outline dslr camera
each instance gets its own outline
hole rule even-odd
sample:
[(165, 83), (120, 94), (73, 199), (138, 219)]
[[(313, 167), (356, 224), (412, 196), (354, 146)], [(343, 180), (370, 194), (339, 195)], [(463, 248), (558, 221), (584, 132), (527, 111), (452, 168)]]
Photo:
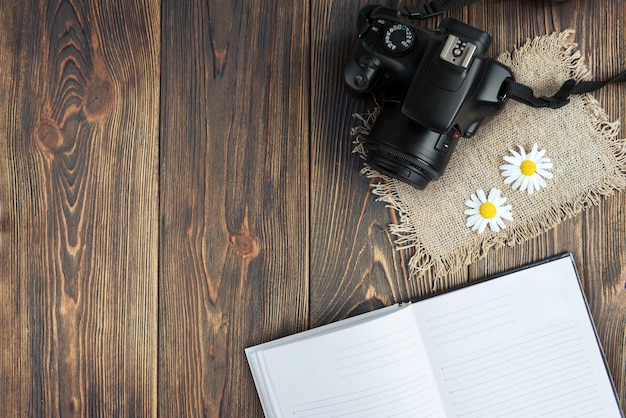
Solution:
[(366, 6), (361, 9), (358, 21), (359, 36), (344, 70), (345, 81), (352, 90), (359, 93), (372, 92), (383, 97), (382, 108), (364, 144), (368, 164), (374, 169), (423, 189), (433, 180), (438, 180), (443, 173), (460, 138), (474, 135), (485, 118), (492, 116), (501, 110), (506, 100), (506, 82), (514, 79), (510, 69), (498, 62), (485, 56), (491, 42), (491, 35), (454, 19), (447, 18), (433, 31), (409, 24), (406, 18), (397, 10), (381, 6)]

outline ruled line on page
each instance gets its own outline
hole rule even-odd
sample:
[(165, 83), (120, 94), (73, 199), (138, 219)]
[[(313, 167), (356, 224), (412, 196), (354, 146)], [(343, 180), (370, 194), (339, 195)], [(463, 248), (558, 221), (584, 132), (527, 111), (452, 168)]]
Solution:
[[(599, 405), (598, 402), (600, 396), (598, 395), (593, 397), (585, 399), (578, 398), (577, 400), (572, 402), (569, 406), (572, 411), (571, 413), (577, 415), (570, 415), (570, 418), (579, 418), (584, 417), (589, 418), (590, 416), (605, 417), (607, 409), (604, 405)], [(549, 417), (558, 412), (563, 410), (563, 406), (559, 406), (555, 409), (551, 404), (550, 408), (537, 414), (536, 417)], [(590, 402), (595, 402), (591, 404)]]
[(394, 357), (394, 359), (390, 361), (386, 361), (383, 363), (379, 363), (374, 366), (371, 365), (365, 369), (358, 368), (364, 364), (367, 364), (367, 362), (351, 365), (345, 368), (357, 368), (354, 372), (342, 374), (340, 378), (345, 378), (352, 377), (369, 373), (378, 369), (386, 368), (392, 365), (405, 362), (413, 358), (419, 352), (413, 351), (408, 354), (404, 356), (400, 357)]
[[(478, 317), (482, 315), (492, 315), (496, 312), (500, 310), (504, 310), (511, 313), (510, 307), (510, 303), (507, 302), (484, 309), (481, 309), (480, 311), (473, 313), (471, 317), (464, 316), (461, 320), (469, 320)], [(435, 326), (432, 326), (428, 329), (433, 330), (438, 328), (453, 325), (458, 325), (460, 321), (457, 317), (454, 319), (446, 321), (448, 322), (439, 323)], [(479, 307), (478, 305), (476, 306), (472, 306), (468, 308), (445, 315), (446, 317), (452, 315), (459, 315), (465, 311)], [(428, 322), (432, 321), (432, 318), (426, 321)]]
[(477, 335), (493, 331), (500, 328), (506, 327), (514, 323), (516, 321), (513, 319), (508, 320), (504, 319), (500, 319), (500, 321), (495, 324), (491, 326), (484, 327), (480, 327), (477, 325), (471, 328), (466, 330), (467, 332), (462, 335), (458, 335), (454, 338), (452, 338), (433, 345), (436, 347), (446, 346), (451, 343), (460, 341), (466, 338), (473, 337)]
[(398, 408), (405, 408), (409, 411), (414, 411), (418, 408), (429, 408), (434, 411), (438, 408), (432, 393), (419, 390), (426, 378), (426, 372), (419, 374), (412, 374), (381, 384), (373, 385), (365, 389), (354, 392), (348, 392), (328, 398), (312, 400), (302, 404), (292, 405), (293, 416), (301, 418), (309, 418), (321, 416), (327, 417), (364, 416), (362, 412), (370, 412), (377, 415), (383, 412), (387, 413), (391, 410)]
[(406, 338), (407, 335), (412, 336), (412, 329), (409, 327), (405, 327), (386, 334), (381, 334), (371, 339), (360, 341), (357, 343), (336, 348), (329, 353), (333, 354), (338, 353), (344, 351), (353, 350), (356, 348), (362, 347), (370, 344), (375, 343), (389, 339), (391, 337), (396, 337), (399, 335), (404, 336), (401, 338)]
[[(519, 390), (520, 387), (525, 387), (532, 385), (534, 391), (541, 391), (545, 388), (550, 388), (552, 383), (550, 383), (543, 387), (538, 385), (537, 381), (547, 376), (545, 373), (544, 375), (527, 379), (521, 381), (517, 381), (513, 384), (490, 389), (489, 392), (478, 391), (472, 394), (466, 393), (462, 396), (455, 396), (455, 401), (457, 405), (470, 402), (476, 402), (489, 397), (497, 397), (500, 393), (510, 391), (513, 389)], [(589, 369), (582, 371), (571, 371), (568, 373), (563, 373), (561, 376), (561, 382), (570, 382), (582, 378), (586, 378), (594, 373)], [(454, 394), (457, 395), (456, 391), (450, 391)]]
[(414, 410), (431, 411), (437, 416), (443, 416), (442, 406), (412, 315), (409, 311), (398, 311), (404, 314), (398, 318), (383, 317), (384, 321), (365, 324), (368, 332), (361, 329), (351, 329), (349, 333), (343, 333), (331, 339), (331, 335), (324, 337), (330, 340), (324, 344), (317, 342), (316, 350), (323, 352), (324, 361), (323, 368), (309, 368), (309, 380), (305, 386), (313, 390), (299, 394), (292, 390), (291, 402), (285, 406), (284, 415), (305, 418), (320, 417), (345, 417), (384, 416), (390, 412), (394, 415), (407, 417), (414, 416)]
[[(584, 407), (590, 411), (598, 410), (602, 407), (596, 385), (594, 371), (588, 360), (588, 353), (584, 346), (580, 329), (573, 321), (565, 321), (559, 324), (526, 334), (522, 336), (463, 355), (441, 361), (440, 368), (447, 386), (447, 392), (458, 416), (481, 417), (494, 413), (503, 414), (511, 413), (534, 416), (541, 413), (549, 413), (554, 407), (558, 407), (559, 412), (563, 412), (574, 403), (584, 402)], [(567, 410), (573, 413), (579, 411), (575, 408)]]
[[(482, 375), (482, 380), (474, 381), (472, 385), (461, 386), (457, 385), (447, 377), (446, 382), (451, 383), (449, 392), (457, 396), (463, 395), (476, 397), (478, 392), (483, 390), (495, 387), (501, 390), (511, 386), (503, 386), (502, 381), (509, 381), (514, 374), (517, 378), (524, 378), (529, 375), (536, 376), (536, 369), (539, 369), (545, 373), (555, 373), (560, 372), (563, 366), (563, 362), (556, 362), (554, 358), (548, 358), (541, 362), (536, 363), (531, 367), (521, 367), (516, 370), (510, 370), (509, 374), (503, 373), (498, 377)], [(583, 368), (586, 372), (590, 368)]]
[(427, 330), (435, 347), (439, 347), (454, 343), (469, 337), (473, 337), (479, 334), (492, 332), (496, 329), (509, 326), (515, 322), (514, 313), (507, 293), (492, 298), (475, 301), (468, 306), (464, 306), (436, 316), (426, 318)]
[(307, 400), (306, 402), (298, 403), (291, 406), (296, 408), (315, 404), (319, 402), (327, 402), (343, 398), (347, 396), (369, 396), (373, 392), (384, 393), (396, 389), (405, 385), (416, 381), (420, 377), (414, 373), (400, 376), (392, 380), (387, 381), (383, 383), (378, 383), (361, 389), (357, 391), (348, 392), (330, 397), (314, 400)]
[(408, 361), (412, 358), (420, 355), (418, 338), (413, 329), (408, 326), (384, 335), (359, 341), (355, 343), (335, 348), (330, 353), (332, 357), (333, 367), (338, 373), (339, 378), (343, 379), (373, 372), (377, 370)]
[[(545, 351), (540, 348), (535, 351), (530, 353), (542, 353), (533, 359), (533, 366), (538, 367), (544, 367), (545, 363), (549, 363), (556, 358), (562, 358), (566, 356), (572, 354), (561, 352), (557, 353), (556, 357), (548, 358), (549, 354), (544, 352)], [(456, 378), (460, 378), (469, 374), (474, 374), (476, 369), (480, 369), (482, 367), (479, 365), (470, 365), (464, 370), (464, 374), (458, 375), (453, 375), (453, 372), (449, 372), (447, 380), (451, 382)], [(529, 369), (525, 363), (523, 368), (520, 369), (523, 370), (528, 371)], [(512, 358), (499, 363), (501, 364), (510, 360), (514, 360), (516, 358)], [(462, 372), (462, 370), (454, 370), (454, 372), (458, 373)], [(523, 359), (525, 355), (521, 355), (517, 358)], [(496, 365), (496, 363), (490, 363), (491, 366)], [(576, 340), (573, 339), (568, 341), (572, 342)], [(556, 349), (559, 347), (555, 345)], [(539, 358), (542, 361), (538, 361)], [(544, 358), (548, 357), (547, 359)]]
[[(462, 331), (470, 331), (475, 328), (485, 328), (484, 326), (486, 324), (495, 323), (495, 325), (488, 325), (486, 328), (489, 329), (493, 328), (493, 326), (498, 326), (502, 322), (503, 318), (506, 318), (507, 323), (512, 321), (509, 319), (513, 313), (512, 311), (503, 312), (498, 316), (490, 318), (478, 320), (475, 317), (470, 319), (477, 322), (471, 322), (468, 326), (461, 323), (456, 324), (457, 326), (453, 328), (449, 326), (445, 326), (446, 330), (434, 335), (430, 336), (434, 339), (442, 338), (451, 335), (459, 335), (458, 333)], [(433, 329), (429, 330), (433, 332)], [(454, 341), (455, 339), (451, 340)]]
[[(546, 361), (565, 357), (582, 353), (584, 349), (574, 345), (565, 346), (557, 344), (551, 344), (544, 347), (536, 346), (531, 350), (514, 351), (511, 356), (509, 352), (494, 353), (493, 358), (482, 360), (477, 363), (469, 362), (453, 367), (440, 367), (449, 381), (469, 375), (476, 376), (480, 373), (485, 373), (486, 370), (501, 370), (502, 373), (509, 372), (502, 368), (502, 366), (508, 364), (512, 366), (521, 366), (531, 364), (537, 364), (547, 359)], [(574, 338), (561, 341), (562, 344), (568, 344), (578, 340)]]
[(528, 332), (500, 342), (485, 346), (458, 356), (447, 358), (440, 363), (449, 367), (457, 365), (447, 363), (460, 361), (464, 362), (477, 357), (482, 357), (491, 358), (494, 352), (498, 352), (505, 347), (517, 347), (524, 344), (539, 340), (543, 340), (548, 336), (555, 336), (561, 333), (567, 332), (577, 327), (575, 321), (565, 321), (545, 327), (534, 331)]
[(459, 415), (463, 417), (469, 417), (474, 416), (479, 417), (483, 417), (487, 414), (496, 412), (500, 415), (511, 413), (534, 414), (538, 411), (545, 410), (544, 403), (552, 407), (557, 407), (562, 416), (567, 416), (567, 412), (570, 408), (572, 401), (583, 398), (590, 401), (600, 399), (596, 394), (588, 394), (588, 390), (594, 386), (592, 383), (586, 385), (573, 388), (566, 388), (560, 391), (545, 393), (541, 393), (536, 390), (537, 395), (530, 400), (521, 399), (517, 402), (511, 402), (508, 400), (501, 400), (500, 402), (489, 404), (484, 404), (478, 409), (467, 411), (462, 411)]
[(501, 343), (488, 346), (462, 356), (445, 360), (440, 363), (446, 368), (458, 370), (469, 362), (471, 365), (478, 365), (485, 362), (491, 362), (496, 354), (504, 354), (507, 352), (514, 353), (527, 350), (531, 348), (544, 346), (545, 341), (558, 345), (573, 342), (580, 340), (580, 335), (576, 334), (573, 336), (570, 332), (575, 329), (575, 324), (570, 327), (557, 330), (541, 330), (538, 335), (531, 333), (505, 341)]
[(445, 381), (449, 383), (454, 391), (466, 390), (465, 385), (477, 388), (485, 377), (490, 382), (495, 382), (499, 379), (509, 380), (521, 373), (526, 373), (535, 368), (542, 368), (546, 364), (554, 366), (561, 364), (560, 371), (572, 364), (582, 367), (578, 362), (580, 358), (584, 358), (585, 350), (579, 346), (569, 345), (564, 347), (552, 346), (543, 351), (541, 348), (511, 357), (501, 356), (495, 358), (493, 362), (485, 364), (484, 362), (473, 367), (466, 366), (461, 371), (457, 368), (441, 367), (445, 377)]
[[(406, 336), (402, 335), (392, 339), (385, 339), (382, 341), (375, 344), (365, 345), (365, 349), (352, 352), (351, 354), (340, 357), (334, 357), (332, 361), (339, 362), (357, 358), (373, 354), (387, 349), (391, 346), (395, 347), (394, 351), (400, 351), (416, 345), (414, 340), (407, 340)], [(331, 354), (336, 354), (336, 352), (331, 352)]]
[[(346, 413), (341, 410), (333, 408), (332, 412), (325, 412), (322, 416), (330, 418), (350, 417), (352, 416), (365, 417), (372, 416), (379, 417), (383, 414), (392, 414), (396, 416), (400, 409), (405, 414), (413, 411), (411, 416), (414, 416), (415, 410), (432, 412), (437, 411), (432, 394), (421, 394), (414, 387), (410, 387), (405, 391), (408, 393), (398, 393), (398, 396), (393, 396), (382, 399), (376, 399), (369, 402), (360, 402), (357, 407), (347, 407), (342, 410), (349, 409)], [(320, 416), (318, 413), (313, 415), (301, 417), (306, 418)]]
[(449, 312), (428, 318), (426, 321), (429, 322), (439, 320), (446, 317), (457, 314), (463, 313), (468, 310), (475, 309), (486, 304), (491, 304), (500, 301), (504, 298), (507, 298), (507, 295), (499, 295), (499, 296), (478, 302), (469, 306)]
[(337, 360), (341, 366), (336, 366), (335, 370), (341, 371), (342, 370), (360, 368), (365, 365), (380, 364), (376, 362), (383, 362), (381, 366), (392, 364), (405, 359), (410, 358), (419, 353), (414, 344), (403, 345), (403, 346), (394, 348), (394, 356), (393, 354), (394, 361), (388, 362), (389, 356), (387, 352), (371, 356), (377, 351), (372, 351), (362, 354), (365, 355), (371, 355), (359, 361), (351, 361), (354, 357), (344, 357), (341, 361)]

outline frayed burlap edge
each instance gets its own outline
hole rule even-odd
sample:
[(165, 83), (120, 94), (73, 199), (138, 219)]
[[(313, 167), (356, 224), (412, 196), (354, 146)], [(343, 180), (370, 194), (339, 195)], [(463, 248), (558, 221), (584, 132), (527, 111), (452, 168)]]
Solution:
[[(478, 247), (472, 243), (459, 246), (458, 251), (450, 257), (444, 258), (433, 257), (420, 242), (419, 232), (411, 223), (408, 215), (411, 211), (400, 198), (397, 191), (399, 187), (407, 187), (399, 181), (382, 174), (365, 164), (361, 174), (371, 179), (377, 178), (381, 181), (372, 185), (372, 193), (378, 197), (377, 201), (383, 202), (399, 214), (399, 223), (389, 225), (390, 232), (396, 237), (395, 242), (398, 250), (408, 249), (415, 251), (409, 261), (410, 276), (418, 278), (430, 271), (435, 280), (461, 269), (484, 257), (489, 250), (515, 245), (533, 238), (581, 212), (586, 208), (597, 205), (602, 196), (610, 196), (618, 190), (626, 188), (626, 138), (618, 139), (620, 126), (619, 121), (611, 121), (594, 97), (589, 94), (582, 96), (597, 133), (609, 143), (615, 157), (616, 166), (608, 175), (603, 183), (597, 184), (572, 200), (559, 202), (548, 211), (525, 225), (516, 225), (509, 228), (507, 236), (481, 237)], [(590, 80), (592, 76), (576, 43), (569, 41), (575, 31), (567, 30), (529, 40), (511, 53), (502, 53), (498, 59), (503, 62), (517, 53), (522, 53), (531, 48), (543, 48), (556, 40), (561, 47), (560, 57), (567, 66), (571, 77), (577, 81)], [(380, 111), (379, 103), (375, 103), (373, 110), (364, 115), (358, 114), (353, 115), (361, 123), (351, 131), (354, 140), (354, 152), (366, 159), (363, 143), (368, 135)], [(536, 90), (536, 95), (549, 95), (555, 93)]]

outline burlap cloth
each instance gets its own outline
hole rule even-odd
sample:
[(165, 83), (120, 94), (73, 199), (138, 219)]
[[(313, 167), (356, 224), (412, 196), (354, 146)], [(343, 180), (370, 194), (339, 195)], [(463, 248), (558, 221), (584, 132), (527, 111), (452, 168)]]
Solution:
[[(383, 179), (372, 189), (376, 195), (399, 213), (399, 223), (390, 225), (390, 230), (396, 237), (397, 247), (415, 250), (409, 264), (412, 277), (420, 276), (430, 269), (436, 279), (470, 264), (483, 256), (490, 249), (523, 242), (540, 234), (591, 205), (596, 205), (601, 197), (626, 186), (626, 139), (618, 139), (619, 123), (611, 121), (592, 95), (572, 96), (570, 103), (561, 109), (534, 109), (510, 99), (504, 110), (489, 122), (485, 122), (473, 138), (460, 141), (442, 178), (431, 183), (422, 191), (400, 181), (383, 176), (366, 165), (363, 171), (368, 177)], [(574, 31), (565, 31), (530, 40), (513, 52), (500, 55), (498, 60), (511, 68), (518, 81), (532, 87), (537, 96), (551, 96), (567, 79), (586, 80), (592, 78), (576, 45), (570, 41)], [(546, 180), (548, 187), (530, 194), (505, 185), (499, 166), (506, 163), (502, 157), (522, 146), (528, 153), (536, 142), (553, 164), (552, 179)], [(513, 221), (507, 223), (506, 228), (497, 233), (488, 229), (481, 235), (466, 226), (465, 203), (477, 189), (483, 189), (488, 193), (491, 188), (499, 188), (512, 206)], [(377, 109), (370, 114), (359, 116), (361, 123), (354, 129), (355, 151), (363, 155), (362, 144), (378, 113)]]

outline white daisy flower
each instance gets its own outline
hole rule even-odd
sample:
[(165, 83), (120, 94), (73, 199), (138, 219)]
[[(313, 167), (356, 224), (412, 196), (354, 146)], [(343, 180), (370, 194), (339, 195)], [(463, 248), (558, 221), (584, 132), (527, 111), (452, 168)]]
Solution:
[(501, 196), (501, 190), (492, 188), (486, 197), (484, 190), (480, 189), (474, 194), (471, 195), (471, 200), (467, 200), (465, 203), (470, 209), (465, 210), (464, 214), (468, 215), (467, 222), (467, 226), (470, 227), (479, 234), (483, 233), (488, 224), (493, 232), (498, 232), (505, 227), (504, 220), (512, 221), (511, 205), (503, 206), (507, 199)]
[(553, 175), (545, 170), (553, 168), (550, 158), (544, 157), (546, 152), (545, 148), (538, 152), (538, 146), (535, 142), (530, 153), (526, 154), (525, 150), (520, 146), (520, 153), (510, 150), (513, 156), (503, 156), (504, 160), (510, 164), (501, 165), (502, 176), (506, 177), (504, 184), (512, 184), (514, 190), (519, 187), (520, 191), (527, 190), (528, 194), (532, 194), (536, 190), (548, 187), (544, 179), (552, 179)]

